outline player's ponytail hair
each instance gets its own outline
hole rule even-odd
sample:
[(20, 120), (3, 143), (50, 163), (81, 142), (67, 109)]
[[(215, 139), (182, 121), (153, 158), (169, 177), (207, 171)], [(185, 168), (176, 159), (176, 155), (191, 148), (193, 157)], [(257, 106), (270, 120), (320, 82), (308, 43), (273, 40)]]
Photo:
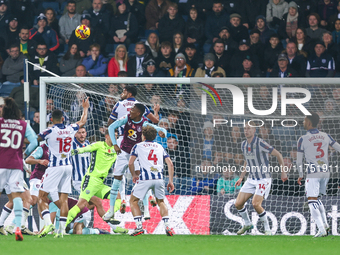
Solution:
[(3, 109), (2, 117), (5, 119), (13, 119), (20, 120), (21, 118), (21, 111), (16, 103), (13, 98), (9, 97), (6, 97), (4, 101), (5, 101), (5, 103)]
[(142, 132), (142, 133), (144, 136), (146, 140), (151, 141), (155, 140), (157, 135), (157, 131), (154, 127), (150, 126), (145, 126), (147, 127), (143, 127)]

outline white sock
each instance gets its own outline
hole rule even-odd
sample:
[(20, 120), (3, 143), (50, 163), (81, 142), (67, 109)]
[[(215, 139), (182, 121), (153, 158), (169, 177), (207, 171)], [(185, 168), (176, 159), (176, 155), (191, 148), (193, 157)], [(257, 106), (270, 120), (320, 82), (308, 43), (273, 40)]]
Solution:
[(122, 177), (122, 179), (119, 190), (120, 192), (122, 202), (124, 199), (125, 201), (125, 189), (126, 179), (124, 174)]
[(0, 226), (3, 226), (4, 224), (4, 223), (10, 214), (11, 214), (12, 210), (13, 209), (7, 208), (9, 207), (4, 206), (1, 213), (0, 220)]
[(319, 210), (324, 224), (325, 226), (329, 227), (327, 220), (326, 212), (323, 204), (321, 200), (318, 199)]
[(319, 231), (324, 232), (325, 232), (324, 224), (322, 218), (319, 208), (319, 204), (318, 204), (317, 200), (309, 200), (308, 203), (308, 205), (310, 209), (311, 215), (315, 221), (317, 226), (318, 226)]
[(135, 217), (134, 218), (135, 222), (137, 227), (137, 229), (142, 229), (142, 216), (137, 216)]
[(59, 223), (60, 224), (59, 227), (59, 232), (57, 233), (64, 233), (66, 223), (67, 219), (67, 217), (60, 216)]
[(252, 224), (249, 217), (248, 212), (246, 207), (242, 208), (244, 209), (238, 210), (238, 211), (241, 216), (242, 217), (244, 221), (246, 226), (248, 226)]
[(169, 227), (169, 217), (168, 216), (164, 216), (163, 218), (162, 216), (163, 223), (164, 221), (165, 228), (168, 227)]
[(47, 210), (43, 210), (42, 213), (41, 213), (44, 220), (45, 226), (48, 226), (52, 224), (50, 216), (50, 214), (49, 210), (45, 209)]
[(26, 225), (26, 222), (28, 217), (29, 211), (30, 210), (24, 207), (23, 210), (23, 214), (22, 219), (21, 226), (23, 229)]
[(144, 210), (144, 215), (149, 215), (149, 204), (148, 197), (149, 199), (148, 193), (147, 193), (144, 198), (143, 200)]
[(266, 213), (266, 211), (264, 211), (260, 214), (259, 215), (260, 219), (263, 223), (264, 225), (265, 231), (270, 231), (270, 229), (268, 219)]
[(114, 225), (108, 222), (107, 224), (109, 225), (112, 230), (116, 230), (116, 229), (118, 225)]

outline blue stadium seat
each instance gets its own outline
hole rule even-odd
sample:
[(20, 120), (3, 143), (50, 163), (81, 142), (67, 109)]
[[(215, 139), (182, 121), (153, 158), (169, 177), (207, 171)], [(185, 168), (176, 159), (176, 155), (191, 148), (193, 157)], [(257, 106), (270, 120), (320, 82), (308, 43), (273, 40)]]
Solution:
[(63, 14), (65, 7), (66, 6), (68, 1), (64, 1), (61, 5), (59, 12), (60, 15), (64, 15)]
[(115, 55), (115, 51), (116, 49), (119, 44), (107, 44), (105, 50), (107, 56), (112, 57)]
[(158, 30), (145, 30), (145, 38), (148, 38), (149, 34), (152, 33), (157, 33), (155, 34), (159, 35)]
[(59, 7), (59, 3), (57, 2), (42, 2), (42, 6), (44, 9), (45, 10), (46, 8), (50, 8), (54, 9), (56, 13), (59, 13), (60, 8)]
[(204, 54), (205, 54), (210, 52), (211, 44), (204, 44), (203, 46), (203, 50)]
[(128, 50), (128, 52), (129, 56), (133, 56), (136, 55), (135, 48), (135, 44), (130, 44)]
[(189, 17), (188, 15), (182, 15), (182, 17), (185, 21), (186, 23)]

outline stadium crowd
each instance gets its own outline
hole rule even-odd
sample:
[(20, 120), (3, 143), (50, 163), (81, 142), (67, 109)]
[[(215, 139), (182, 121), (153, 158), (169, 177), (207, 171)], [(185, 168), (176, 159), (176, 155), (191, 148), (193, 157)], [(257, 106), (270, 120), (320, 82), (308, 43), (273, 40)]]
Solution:
[[(10, 96), (14, 98), (22, 110), (24, 109), (23, 82), (24, 62), (25, 58), (43, 69), (30, 65), (32, 127), (37, 133), (39, 129), (39, 102), (38, 93), (40, 76), (49, 76), (45, 69), (62, 76), (127, 77), (327, 77), (340, 77), (340, 2), (333, 0), (216, 0), (212, 1), (200, 0), (173, 1), (165, 0), (98, 0), (42, 1), (0, 0), (0, 111), (2, 97)], [(194, 170), (188, 170), (191, 163), (204, 167), (219, 164), (244, 165), (239, 143), (243, 138), (243, 130), (237, 126), (228, 130), (218, 126), (213, 127), (212, 121), (201, 120), (204, 126), (190, 131), (190, 116), (186, 112), (161, 110), (159, 125), (169, 130), (168, 138), (156, 138), (167, 150), (175, 164), (176, 188), (180, 194), (234, 193), (235, 175), (204, 172), (195, 174)], [(112, 83), (107, 89), (108, 97), (92, 99), (87, 127), (89, 137), (101, 137), (106, 128), (105, 123), (116, 101), (112, 97), (118, 97), (124, 87)], [(290, 165), (296, 162), (296, 141), (302, 131), (297, 129), (291, 134), (279, 129), (265, 126), (258, 131), (260, 136), (283, 152), (285, 164)], [(186, 88), (174, 89), (165, 85), (147, 84), (138, 90), (137, 98), (147, 98), (151, 104), (163, 102), (158, 91), (166, 89), (175, 100), (179, 110), (186, 105)], [(79, 118), (82, 94), (66, 103), (57, 101), (64, 95), (58, 90), (48, 92), (56, 97), (47, 100), (47, 110), (50, 114), (54, 108), (63, 109), (62, 105), (69, 105), (71, 109), (65, 109), (65, 119), (72, 121)], [(335, 89), (325, 96), (321, 88), (315, 87), (313, 93), (318, 93), (327, 98), (323, 113), (331, 115), (340, 109), (340, 89)], [(301, 195), (302, 190), (293, 181), (280, 190), (273, 188), (277, 194), (288, 194)], [(91, 28), (91, 36), (85, 40), (78, 39), (73, 31), (81, 23)], [(266, 87), (260, 87), (259, 92), (263, 105), (271, 98)], [(324, 121), (322, 125), (330, 133), (334, 132), (335, 124)], [(191, 132), (202, 133), (193, 141), (189, 141)], [(190, 163), (190, 155), (197, 155), (194, 161)]]

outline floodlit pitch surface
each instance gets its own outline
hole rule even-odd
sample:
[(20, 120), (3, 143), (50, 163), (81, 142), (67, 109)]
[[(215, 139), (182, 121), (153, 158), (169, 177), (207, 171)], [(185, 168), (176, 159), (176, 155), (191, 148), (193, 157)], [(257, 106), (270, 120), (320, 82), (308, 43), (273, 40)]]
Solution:
[(210, 236), (186, 235), (177, 235), (172, 237), (168, 237), (164, 235), (145, 235), (134, 237), (123, 235), (74, 235), (66, 236), (62, 239), (54, 239), (52, 235), (41, 239), (30, 236), (24, 236), (24, 242), (16, 242), (14, 236), (0, 236), (0, 254), (6, 255), (21, 254), (68, 255), (68, 254), (75, 255), (79, 254), (83, 255), (92, 254), (98, 255), (105, 254), (126, 254), (131, 255), (135, 254), (160, 255), (168, 254), (175, 255), (184, 254), (188, 255), (195, 254), (219, 255), (223, 254), (262, 255), (266, 254), (277, 255), (281, 254), (286, 255), (323, 254), (328, 255), (335, 254), (339, 254), (340, 246), (340, 236), (331, 236), (315, 239), (310, 236), (235, 236), (212, 235)]

